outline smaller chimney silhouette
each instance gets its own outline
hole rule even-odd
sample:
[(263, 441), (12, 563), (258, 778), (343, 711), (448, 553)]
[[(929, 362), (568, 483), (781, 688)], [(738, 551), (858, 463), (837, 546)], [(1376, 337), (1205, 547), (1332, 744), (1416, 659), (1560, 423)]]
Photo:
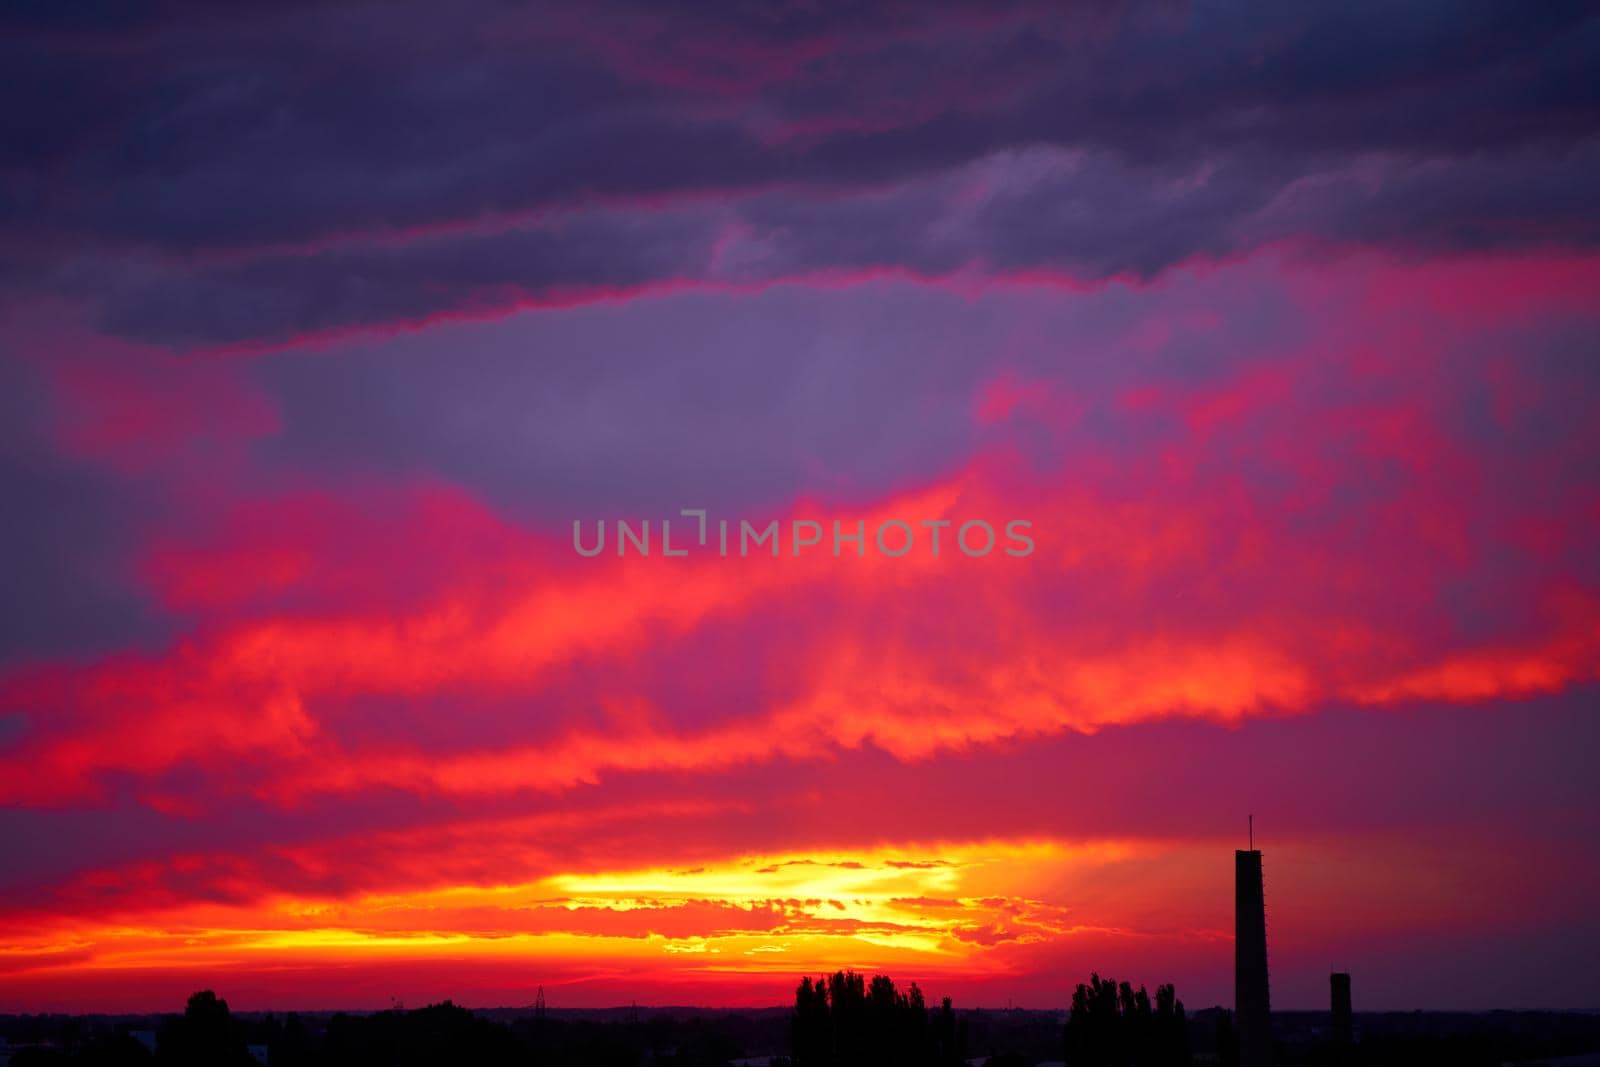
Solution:
[(1345, 972), (1335, 972), (1330, 975), (1332, 1027), (1333, 1040), (1339, 1045), (1349, 1045), (1353, 1039), (1353, 1018), (1351, 992), (1351, 975)]

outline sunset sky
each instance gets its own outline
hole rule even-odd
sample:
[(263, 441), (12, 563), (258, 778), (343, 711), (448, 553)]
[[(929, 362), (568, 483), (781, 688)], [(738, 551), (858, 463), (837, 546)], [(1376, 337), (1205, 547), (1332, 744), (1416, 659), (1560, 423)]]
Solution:
[[(1272, 4), (533, 5), (477, 3), (19, 5), (0, 20), (0, 1011), (174, 1009), (208, 986), (238, 1009), (530, 1004), (782, 1004), (802, 974), (853, 966), (971, 1005), (1062, 1007), (1089, 971), (1176, 989), (1190, 1008), (1233, 1002), (1232, 858), (1253, 812), (1264, 864), (1274, 1007), (1324, 1007), (1330, 970), (1352, 971), (1357, 1009), (1600, 1006), (1600, 12), (1588, 3)], [(661, 555), (658, 529), (693, 533), (681, 509), (782, 530), (782, 553)], [(949, 540), (966, 521), (1031, 522), (1032, 554), (967, 556)], [(871, 532), (893, 518), (919, 531), (905, 556), (879, 553)], [(616, 553), (616, 520), (656, 529), (652, 555)], [(867, 530), (866, 553), (830, 551), (833, 522)], [(604, 519), (613, 539), (592, 559), (573, 548)], [(819, 522), (823, 544), (793, 553), (795, 520)], [(920, 523), (950, 521), (936, 557)]]

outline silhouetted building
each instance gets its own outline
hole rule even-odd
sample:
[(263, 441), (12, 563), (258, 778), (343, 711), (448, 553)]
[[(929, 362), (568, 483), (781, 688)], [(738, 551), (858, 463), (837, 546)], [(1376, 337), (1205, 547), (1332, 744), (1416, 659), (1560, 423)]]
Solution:
[(1330, 975), (1332, 1025), (1332, 1035), (1335, 1042), (1348, 1045), (1353, 1039), (1353, 1019), (1351, 993), (1351, 978), (1348, 973), (1335, 972)]
[(1236, 970), (1235, 1009), (1239, 1046), (1239, 1067), (1271, 1067), (1272, 1049), (1261, 851), (1251, 850), (1236, 850)]

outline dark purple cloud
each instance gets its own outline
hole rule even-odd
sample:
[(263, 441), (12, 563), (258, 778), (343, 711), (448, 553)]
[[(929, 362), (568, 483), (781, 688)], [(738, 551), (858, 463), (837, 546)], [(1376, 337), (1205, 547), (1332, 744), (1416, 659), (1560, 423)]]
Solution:
[(442, 19), (432, 7), (351, 5), (257, 9), (154, 9), (118, 32), (36, 12), (0, 48), (8, 108), (0, 202), (10, 252), (2, 269), (16, 292), (44, 283), (103, 305), (104, 327), (124, 335), (192, 346), (264, 341), (671, 283), (751, 282), (808, 273), (892, 269), (936, 277), (963, 268), (1148, 277), (1195, 255), (1228, 255), (1274, 239), (1310, 238), (1436, 248), (1595, 245), (1593, 181), (1600, 110), (1592, 77), (1600, 23), (1586, 5), (1298, 8), (1249, 13), (1222, 6), (1103, 5), (1065, 16), (1047, 9), (934, 7), (814, 18), (795, 11), (614, 9), (606, 32), (557, 8), (488, 6)]
[(596, 206), (508, 227), (447, 232), (403, 241), (363, 238), (304, 253), (273, 252), (241, 262), (195, 267), (145, 260), (103, 269), (80, 264), (75, 284), (102, 302), (101, 325), (117, 335), (182, 346), (271, 343), (392, 324), (419, 325), (439, 316), (489, 316), (523, 306), (563, 306), (672, 287), (750, 287), (791, 279), (853, 279), (889, 271), (926, 279), (1057, 275), (1069, 280), (1148, 279), (1195, 256), (1220, 259), (1277, 241), (1378, 242), (1421, 253), (1590, 246), (1600, 240), (1600, 213), (1592, 183), (1574, 185), (1572, 171), (1600, 169), (1600, 142), (1586, 142), (1558, 156), (1521, 154), (1449, 164), (1372, 159), (1313, 174), (1294, 171), (1264, 156), (1162, 168), (1043, 147), (991, 157), (934, 177), (888, 189), (824, 196), (764, 193), (716, 206), (695, 201), (651, 210)]

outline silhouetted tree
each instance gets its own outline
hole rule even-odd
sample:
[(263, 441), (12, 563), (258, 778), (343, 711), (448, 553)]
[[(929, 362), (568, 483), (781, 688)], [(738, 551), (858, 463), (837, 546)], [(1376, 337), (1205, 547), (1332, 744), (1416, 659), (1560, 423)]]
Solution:
[(1066, 1061), (1074, 1067), (1179, 1067), (1190, 1062), (1183, 1010), (1172, 985), (1159, 986), (1155, 1008), (1144, 986), (1135, 991), (1130, 984), (1104, 980), (1095, 972), (1089, 983), (1076, 986), (1064, 1037)]
[(930, 1062), (939, 1067), (954, 1067), (965, 1063), (967, 1053), (966, 1024), (964, 1019), (958, 1021), (953, 1009), (951, 998), (945, 997), (937, 1014), (931, 1025), (932, 1034)]
[(175, 1067), (230, 1067), (253, 1063), (246, 1050), (242, 1035), (232, 1020), (226, 1000), (220, 998), (211, 990), (203, 990), (190, 995), (182, 1018), (172, 1021), (164, 1028), (158, 1044), (157, 1062)]
[(1169, 983), (1158, 987), (1153, 1030), (1155, 1062), (1161, 1064), (1187, 1064), (1191, 1062), (1186, 1015), (1182, 1002), (1175, 997), (1175, 986)]
[(845, 1067), (855, 1067), (865, 1059), (865, 982), (862, 976), (852, 971), (835, 972), (828, 980), (828, 995), (833, 1035), (833, 1062)]
[(1114, 982), (1101, 979), (1098, 973), (1093, 973), (1089, 984), (1079, 983), (1074, 992), (1065, 1037), (1066, 1061), (1076, 1067), (1112, 1067), (1120, 1062), (1116, 1056), (1120, 1047), (1120, 1016)]
[(795, 1010), (791, 1022), (791, 1046), (796, 1067), (824, 1067), (832, 1061), (832, 1033), (826, 982), (820, 978), (814, 985), (808, 976), (803, 978), (796, 992)]
[(795, 1008), (791, 1018), (791, 1046), (796, 1067), (924, 1067), (929, 1064), (958, 1063), (962, 1045), (950, 1003), (946, 1000), (939, 1019), (930, 1025), (924, 994), (914, 983), (905, 993), (898, 990), (890, 977), (876, 974), (869, 983), (853, 971), (840, 971), (829, 977), (804, 978), (796, 990)]

